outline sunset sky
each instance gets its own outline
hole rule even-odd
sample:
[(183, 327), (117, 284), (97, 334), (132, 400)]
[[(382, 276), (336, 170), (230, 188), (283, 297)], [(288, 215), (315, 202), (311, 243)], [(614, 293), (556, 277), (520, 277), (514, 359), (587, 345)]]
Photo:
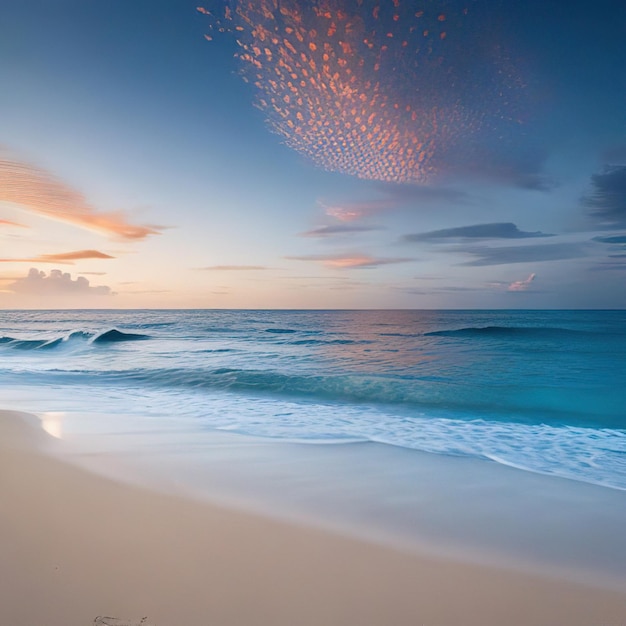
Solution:
[(626, 6), (623, 0), (576, 1), (410, 0), (241, 1), (127, 0), (2, 0), (0, 14), (0, 308), (626, 308)]

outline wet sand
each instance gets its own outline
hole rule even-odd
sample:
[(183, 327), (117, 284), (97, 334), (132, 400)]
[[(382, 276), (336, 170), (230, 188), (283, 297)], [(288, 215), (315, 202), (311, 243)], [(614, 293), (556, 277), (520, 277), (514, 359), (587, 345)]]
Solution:
[(40, 429), (37, 417), (0, 411), (0, 623), (15, 626), (84, 626), (104, 615), (119, 618), (118, 624), (152, 624), (156, 626), (289, 626), (478, 625), (623, 625), (626, 621), (626, 594), (559, 580), (405, 552), (361, 540), (272, 519), (108, 479), (65, 462), (55, 449), (56, 442)]

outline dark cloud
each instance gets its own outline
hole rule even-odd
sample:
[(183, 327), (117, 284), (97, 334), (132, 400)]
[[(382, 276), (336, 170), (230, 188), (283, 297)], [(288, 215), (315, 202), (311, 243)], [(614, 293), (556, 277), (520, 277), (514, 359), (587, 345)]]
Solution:
[(300, 236), (307, 237), (317, 237), (322, 238), (337, 235), (364, 232), (368, 232), (382, 230), (382, 227), (376, 226), (363, 226), (340, 223), (341, 224), (327, 225), (323, 226), (301, 233)]
[(462, 264), (469, 266), (482, 266), (562, 260), (578, 258), (587, 256), (584, 245), (576, 243), (558, 243), (554, 244), (498, 247), (494, 248), (485, 246), (459, 247), (458, 251), (475, 256), (474, 260)]
[(48, 275), (44, 272), (32, 267), (26, 277), (19, 278), (7, 286), (6, 290), (18, 293), (42, 296), (65, 295), (92, 295), (109, 296), (115, 293), (107, 286), (96, 286), (92, 287), (87, 279), (81, 276), (73, 280), (69, 273), (64, 273), (59, 270), (51, 270)]
[(403, 239), (411, 242), (430, 241), (434, 242), (452, 239), (518, 239), (527, 238), (550, 237), (555, 235), (543, 233), (539, 231), (531, 232), (521, 231), (514, 223), (488, 223), (458, 227), (420, 233), (405, 235)]
[(609, 263), (604, 263), (593, 266), (587, 269), (594, 272), (601, 271), (615, 271), (626, 270), (626, 262), (611, 262)]
[(407, 262), (415, 260), (411, 258), (378, 258), (363, 254), (357, 253), (351, 254), (308, 255), (300, 256), (289, 256), (284, 258), (291, 260), (318, 262), (331, 269), (362, 269), (373, 268), (384, 265), (394, 264)]
[(626, 244), (626, 235), (620, 235), (616, 236), (598, 237), (593, 238), (593, 240), (601, 243), (610, 244)]
[(582, 203), (588, 210), (590, 216), (599, 222), (600, 226), (609, 229), (617, 229), (626, 228), (626, 164), (616, 166), (607, 166), (603, 173), (591, 176), (591, 192), (582, 198)]

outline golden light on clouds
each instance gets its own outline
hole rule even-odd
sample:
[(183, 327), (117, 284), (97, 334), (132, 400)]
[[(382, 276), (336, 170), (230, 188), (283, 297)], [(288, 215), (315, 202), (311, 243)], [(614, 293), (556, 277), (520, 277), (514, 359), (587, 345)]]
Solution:
[(160, 228), (153, 226), (131, 224), (122, 211), (108, 212), (100, 212), (90, 205), (82, 194), (55, 178), (50, 174), (29, 164), (9, 159), (0, 153), (0, 201), (12, 203), (23, 209), (44, 217), (126, 240), (140, 240), (152, 234), (158, 234)]
[[(500, 115), (496, 101), (511, 97), (498, 72), (483, 68), (482, 75), (473, 75), (474, 69), (467, 66), (469, 40), (465, 24), (472, 0), (425, 2), (398, 0), (375, 2), (363, 0), (319, 0), (311, 2), (300, 0), (240, 0), (216, 3), (197, 9), (209, 18), (209, 41), (222, 31), (232, 33), (237, 39), (243, 79), (256, 87), (256, 106), (264, 112), (271, 130), (281, 136), (286, 144), (326, 170), (382, 181), (424, 183), (436, 172), (440, 158), (461, 134), (475, 133), (483, 124), (486, 114)], [(487, 57), (473, 48), (476, 64), (487, 64)]]
[(12, 263), (15, 262), (27, 262), (50, 263), (73, 264), (75, 260), (96, 259), (114, 259), (115, 257), (96, 250), (82, 250), (66, 253), (48, 254), (44, 254), (28, 258), (0, 258), (0, 262)]

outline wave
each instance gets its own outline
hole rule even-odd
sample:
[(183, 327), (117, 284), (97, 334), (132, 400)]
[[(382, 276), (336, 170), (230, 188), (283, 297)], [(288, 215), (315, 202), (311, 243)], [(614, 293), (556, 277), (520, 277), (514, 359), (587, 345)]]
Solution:
[(626, 428), (623, 413), (623, 394), (608, 396), (600, 390), (580, 388), (564, 394), (561, 388), (546, 386), (492, 385), (478, 389), (473, 385), (453, 382), (445, 379), (366, 375), (332, 374), (323, 375), (291, 374), (276, 371), (221, 367), (210, 369), (174, 368), (145, 369), (141, 368), (108, 371), (60, 370), (49, 370), (39, 378), (41, 383), (64, 383), (71, 384), (86, 382), (91, 385), (113, 385), (117, 387), (148, 388), (168, 390), (223, 391), (241, 395), (290, 400), (329, 405), (390, 408), (407, 415), (415, 415), (426, 411), (446, 415), (454, 414), (460, 419), (474, 419), (478, 416), (505, 422), (565, 424), (590, 427)]
[(10, 349), (23, 350), (46, 350), (59, 347), (72, 345), (94, 343), (109, 343), (125, 341), (130, 341), (151, 338), (147, 335), (130, 333), (125, 333), (115, 329), (111, 329), (100, 333), (91, 333), (83, 331), (74, 331), (60, 337), (48, 339), (23, 339), (7, 336), (0, 337), (0, 344)]
[(423, 336), (464, 337), (487, 336), (485, 337), (520, 338), (524, 337), (531, 338), (545, 338), (567, 336), (598, 336), (602, 334), (597, 332), (556, 327), (552, 327), (494, 326), (488, 326), (484, 327), (469, 327), (457, 329), (450, 329), (427, 332)]
[(279, 334), (289, 334), (296, 333), (297, 331), (293, 329), (279, 328), (269, 328), (264, 331), (268, 333)]
[(339, 339), (330, 340), (312, 339), (302, 339), (288, 342), (289, 345), (309, 346), (320, 345), (342, 345), (363, 344), (367, 344), (372, 343), (371, 341), (361, 340)]
[(92, 340), (92, 343), (107, 343), (127, 341), (132, 341), (149, 339), (150, 335), (131, 333), (125, 333), (116, 329), (112, 329), (95, 336)]

